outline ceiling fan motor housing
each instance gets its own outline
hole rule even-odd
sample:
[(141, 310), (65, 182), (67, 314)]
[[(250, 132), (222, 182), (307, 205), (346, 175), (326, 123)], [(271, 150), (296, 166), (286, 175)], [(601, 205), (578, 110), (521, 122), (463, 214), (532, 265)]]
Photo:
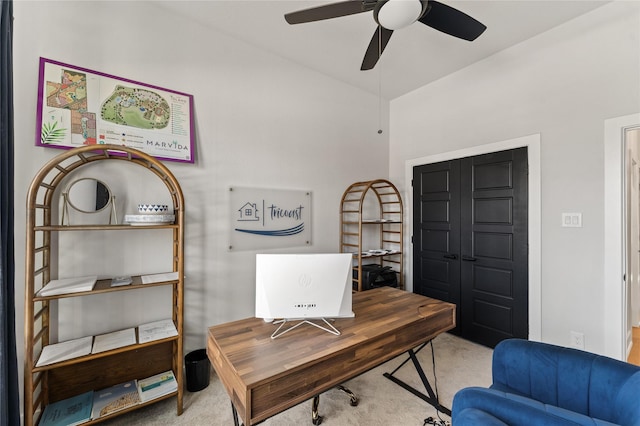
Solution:
[(423, 16), (427, 7), (427, 0), (379, 0), (374, 9), (374, 20), (381, 26), (390, 30), (395, 30), (403, 28), (413, 23)]

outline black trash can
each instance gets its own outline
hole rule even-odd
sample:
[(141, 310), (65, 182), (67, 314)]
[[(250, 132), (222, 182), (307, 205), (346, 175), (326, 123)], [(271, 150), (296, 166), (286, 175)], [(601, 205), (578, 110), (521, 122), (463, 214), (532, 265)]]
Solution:
[(196, 392), (204, 389), (209, 385), (210, 377), (210, 362), (207, 356), (205, 349), (199, 349), (189, 353), (185, 356), (186, 380), (187, 390), (191, 392)]

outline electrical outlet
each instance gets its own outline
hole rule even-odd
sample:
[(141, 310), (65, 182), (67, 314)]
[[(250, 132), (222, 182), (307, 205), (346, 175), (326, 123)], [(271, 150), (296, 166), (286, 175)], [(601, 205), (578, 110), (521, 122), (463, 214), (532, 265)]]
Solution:
[(585, 348), (584, 339), (584, 334), (579, 332), (574, 331), (570, 331), (570, 343), (571, 347), (579, 349), (583, 349)]
[(562, 213), (562, 227), (577, 227), (581, 228), (582, 226), (582, 214), (580, 213)]

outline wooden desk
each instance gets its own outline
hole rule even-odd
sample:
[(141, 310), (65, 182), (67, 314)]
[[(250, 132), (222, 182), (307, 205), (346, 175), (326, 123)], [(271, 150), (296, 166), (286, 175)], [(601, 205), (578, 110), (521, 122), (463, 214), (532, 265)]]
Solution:
[(275, 339), (269, 338), (277, 326), (256, 318), (250, 318), (210, 327), (208, 331), (207, 354), (244, 424), (253, 425), (344, 382), (407, 351), (423, 376), (412, 349), (455, 327), (455, 305), (393, 288), (384, 287), (353, 294), (354, 318), (336, 318), (334, 325), (342, 333), (338, 337), (310, 325), (305, 324)]

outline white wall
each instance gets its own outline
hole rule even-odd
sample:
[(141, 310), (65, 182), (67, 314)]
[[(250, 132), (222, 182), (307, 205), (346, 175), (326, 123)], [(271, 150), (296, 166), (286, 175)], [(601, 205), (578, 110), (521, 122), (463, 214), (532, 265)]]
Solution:
[[(192, 22), (186, 21), (144, 2), (14, 1), (14, 22), (16, 179), (15, 183), (16, 306), (19, 361), (23, 358), (23, 296), (25, 232), (25, 204), (28, 185), (41, 166), (61, 151), (34, 146), (39, 56), (195, 95), (196, 165), (165, 162), (182, 184), (186, 202), (185, 350), (204, 347), (207, 326), (252, 315), (254, 306), (254, 251), (228, 252), (228, 190), (231, 185), (312, 190), (312, 245), (280, 251), (326, 252), (338, 250), (339, 226), (339, 204), (343, 191), (354, 181), (388, 177), (387, 135), (378, 135), (379, 100), (374, 96)], [(119, 187), (119, 215), (134, 213), (134, 204), (142, 197), (152, 198), (158, 194), (127, 171), (122, 177), (131, 183), (131, 196), (115, 175), (108, 183)], [(125, 305), (107, 304), (112, 318), (121, 326), (136, 322), (136, 301)], [(84, 317), (75, 313), (67, 321), (81, 323)], [(155, 300), (145, 300), (146, 294), (133, 299), (151, 305)], [(112, 272), (116, 275), (123, 262), (114, 262)], [(84, 312), (94, 311), (96, 306), (85, 306)], [(83, 333), (80, 328), (69, 334)]]
[[(390, 180), (403, 183), (402, 191), (409, 191), (410, 183), (405, 181), (405, 165), (414, 159), (540, 133), (541, 137), (540, 165), (541, 169), (541, 339), (548, 342), (569, 345), (570, 330), (584, 332), (587, 350), (605, 354), (607, 331), (604, 304), (604, 174), (603, 139), (605, 119), (637, 112), (640, 107), (640, 2), (614, 2), (458, 72), (392, 101), (390, 115)], [(561, 212), (583, 212), (583, 228), (561, 228)]]

